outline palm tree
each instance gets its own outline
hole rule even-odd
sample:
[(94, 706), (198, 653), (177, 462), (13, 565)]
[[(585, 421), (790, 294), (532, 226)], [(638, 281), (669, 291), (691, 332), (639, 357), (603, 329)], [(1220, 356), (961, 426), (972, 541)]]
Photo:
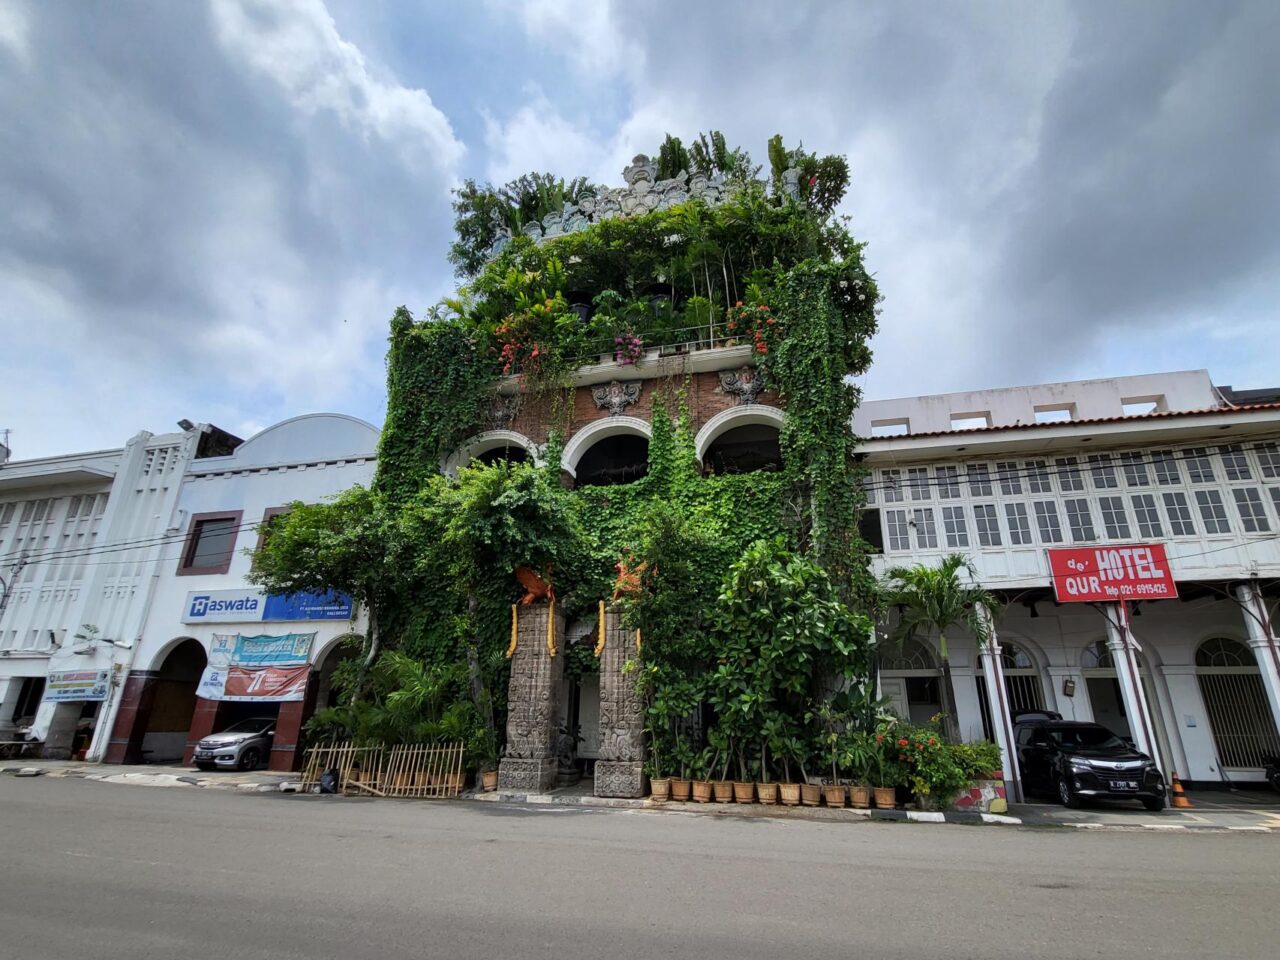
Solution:
[(959, 734), (946, 634), (952, 628), (961, 627), (973, 634), (981, 646), (989, 642), (991, 633), (990, 620), (984, 610), (994, 610), (998, 603), (993, 595), (977, 585), (976, 571), (967, 557), (957, 553), (944, 557), (938, 568), (921, 564), (909, 567), (894, 567), (887, 571), (883, 583), (885, 605), (899, 607), (901, 616), (894, 637), (899, 643), (909, 639), (919, 630), (937, 631), (942, 673), (941, 697), (943, 712), (943, 731), (948, 740), (959, 741)]

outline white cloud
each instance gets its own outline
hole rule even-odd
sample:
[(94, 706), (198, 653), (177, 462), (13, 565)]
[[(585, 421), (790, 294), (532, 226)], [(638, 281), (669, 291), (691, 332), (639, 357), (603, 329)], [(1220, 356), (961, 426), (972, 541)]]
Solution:
[(499, 19), (518, 18), (524, 31), (545, 53), (565, 59), (581, 74), (598, 80), (620, 75), (635, 78), (642, 74), (645, 61), (644, 48), (621, 28), (613, 0), (488, 0), (487, 5)]
[(5, 49), (25, 66), (29, 63), (31, 53), (29, 43), (30, 22), (25, 8), (15, 0), (0, 6), (0, 49)]
[(450, 123), (425, 91), (375, 79), (358, 47), (343, 39), (322, 0), (215, 0), (213, 7), (218, 36), (225, 48), (276, 82), (304, 115), (329, 110), (350, 128), (366, 136), (375, 136), (399, 151), (408, 163), (430, 162), (438, 170), (451, 176), (465, 149), (454, 136)]

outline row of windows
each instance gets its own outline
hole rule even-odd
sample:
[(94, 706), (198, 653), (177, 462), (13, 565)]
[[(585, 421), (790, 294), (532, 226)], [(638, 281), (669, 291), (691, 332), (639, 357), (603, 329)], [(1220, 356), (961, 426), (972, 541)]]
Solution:
[[(1235, 521), (1244, 533), (1267, 533), (1273, 529), (1258, 488), (1231, 488), (1235, 515), (1234, 522), (1220, 489), (1194, 490), (1192, 500), (1186, 491), (1130, 494), (1128, 499), (1119, 495), (1098, 497), (1096, 516), (1093, 503), (1087, 498), (1064, 499), (1060, 513), (1058, 500), (1003, 503), (1003, 530), (996, 503), (971, 504), (973, 544), (965, 505), (940, 506), (941, 534), (947, 548), (978, 546), (998, 547), (1006, 544), (1020, 546), (1033, 544), (1033, 528), (1040, 544), (1096, 541), (1100, 532), (1108, 539), (1155, 538), (1229, 534)], [(885, 510), (885, 528), (888, 550), (912, 550), (911, 532), (914, 528), (915, 549), (939, 548), (938, 518), (933, 507)], [(1280, 486), (1266, 488), (1280, 524)]]
[(1270, 440), (1247, 447), (1239, 444), (1211, 448), (1201, 447), (1090, 455), (1083, 462), (1077, 457), (996, 462), (994, 471), (989, 463), (967, 463), (961, 471), (960, 465), (879, 470), (879, 482), (868, 483), (868, 502), (874, 503), (878, 491), (886, 503), (962, 498), (965, 487), (970, 498), (991, 497), (997, 488), (1002, 496), (1043, 493), (1101, 491), (1136, 488), (1249, 481), (1257, 479), (1280, 479), (1280, 444)]

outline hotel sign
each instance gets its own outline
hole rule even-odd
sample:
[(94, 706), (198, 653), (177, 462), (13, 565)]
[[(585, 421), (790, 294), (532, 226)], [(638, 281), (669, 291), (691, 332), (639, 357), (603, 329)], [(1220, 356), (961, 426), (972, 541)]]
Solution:
[(1047, 550), (1056, 599), (1060, 602), (1114, 602), (1144, 600), (1172, 599), (1177, 597), (1177, 590), (1163, 544), (1137, 544), (1133, 545), (1054, 549)]

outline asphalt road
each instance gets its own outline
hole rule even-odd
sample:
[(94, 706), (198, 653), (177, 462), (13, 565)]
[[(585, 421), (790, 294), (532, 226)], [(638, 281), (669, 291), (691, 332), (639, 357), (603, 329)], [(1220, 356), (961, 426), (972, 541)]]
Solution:
[(1280, 955), (1280, 838), (1262, 835), (1131, 834), (923, 824), (846, 824), (491, 804), (375, 801), (122, 786), (74, 780), (17, 779), (0, 777), (0, 955), (25, 960), (135, 958), (500, 958), (504, 960), (652, 958), (949, 958), (1270, 958)]

